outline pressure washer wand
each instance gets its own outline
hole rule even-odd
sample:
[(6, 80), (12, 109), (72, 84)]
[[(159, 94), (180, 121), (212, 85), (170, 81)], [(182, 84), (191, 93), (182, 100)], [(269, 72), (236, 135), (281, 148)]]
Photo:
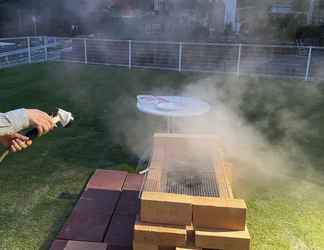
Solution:
[[(67, 127), (71, 125), (74, 119), (72, 113), (66, 111), (61, 109), (58, 109), (57, 115), (52, 118), (52, 120), (56, 127), (58, 125), (56, 124), (61, 124), (62, 128)], [(38, 132), (37, 128), (33, 128), (24, 135), (33, 141), (38, 136)], [(0, 157), (0, 165), (8, 155), (10, 152), (10, 150), (8, 148)]]

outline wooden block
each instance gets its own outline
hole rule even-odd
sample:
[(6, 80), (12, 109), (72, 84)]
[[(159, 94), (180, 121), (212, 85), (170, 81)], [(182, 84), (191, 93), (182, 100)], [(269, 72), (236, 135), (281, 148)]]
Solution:
[(231, 185), (230, 177), (228, 176), (228, 172), (226, 169), (225, 162), (221, 160), (219, 160), (215, 162), (215, 170), (217, 183), (217, 187), (219, 192), (219, 197), (225, 199), (234, 199), (234, 197)]
[(112, 219), (110, 224), (109, 229), (105, 238), (104, 241), (110, 245), (127, 247), (131, 247), (132, 246), (134, 230), (134, 226), (136, 218), (136, 216), (119, 215), (115, 214)]
[(227, 177), (230, 184), (231, 185), (233, 185), (233, 167), (232, 163), (228, 162), (224, 162), (225, 173)]
[(128, 174), (125, 181), (123, 188), (123, 190), (140, 191), (143, 184), (144, 179), (144, 175), (132, 174)]
[(183, 247), (179, 248), (181, 247), (177, 247), (176, 250), (203, 250), (201, 248), (191, 247), (181, 248)]
[(119, 215), (134, 215), (134, 216), (139, 214), (140, 205), (139, 192), (140, 191), (123, 190), (119, 199), (115, 213)]
[(140, 219), (142, 222), (157, 223), (167, 224), (174, 225), (187, 225), (191, 224), (192, 220), (192, 213), (191, 196), (174, 194), (169, 193), (151, 192), (143, 192), (141, 198)]
[(220, 230), (216, 231), (203, 229), (196, 229), (196, 246), (205, 249), (214, 249), (237, 250), (249, 250), (250, 246), (250, 236), (246, 227), (244, 231), (224, 231)]
[(142, 243), (163, 246), (186, 246), (186, 230), (184, 226), (169, 226), (158, 224), (149, 224), (136, 221), (134, 229), (134, 242), (138, 243)]
[(73, 241), (65, 241), (58, 240), (54, 241), (50, 249), (51, 250), (94, 250), (106, 250), (107, 248), (107, 244), (103, 243), (93, 242)]
[(160, 246), (153, 245), (149, 244), (135, 243), (133, 245), (133, 249), (136, 250), (176, 250), (176, 247)]
[(246, 205), (244, 200), (234, 199), (223, 199), (207, 197), (193, 197), (192, 201), (193, 209), (193, 224), (195, 228), (199, 227), (208, 228), (212, 228), (234, 230), (244, 230), (246, 223)]
[(98, 169), (100, 170), (96, 170), (95, 174), (92, 176), (88, 183), (86, 187), (86, 189), (97, 189), (112, 190), (121, 191), (127, 176), (127, 172), (120, 171), (106, 170), (102, 170)]
[(58, 239), (74, 240), (79, 241), (88, 241), (99, 242), (103, 240), (106, 229), (109, 224), (115, 207), (119, 198), (120, 192), (115, 191), (99, 190), (93, 190), (87, 189), (82, 195), (62, 229), (58, 235)]
[(161, 173), (160, 164), (158, 164), (151, 162), (149, 171), (147, 176), (145, 180), (144, 191), (145, 192), (159, 192), (161, 188), (161, 178), (162, 174)]
[(160, 246), (144, 243), (135, 243), (134, 241), (133, 245), (133, 249), (136, 250), (160, 250), (159, 247)]

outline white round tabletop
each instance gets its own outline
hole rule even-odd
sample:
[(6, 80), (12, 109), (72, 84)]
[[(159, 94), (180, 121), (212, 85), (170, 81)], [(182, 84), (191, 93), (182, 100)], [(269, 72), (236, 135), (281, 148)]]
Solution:
[(137, 98), (137, 106), (138, 110), (144, 113), (160, 116), (171, 117), (184, 117), (197, 116), (202, 115), (210, 111), (210, 106), (207, 102), (194, 98), (190, 97), (178, 96), (162, 96), (142, 95), (138, 95)]

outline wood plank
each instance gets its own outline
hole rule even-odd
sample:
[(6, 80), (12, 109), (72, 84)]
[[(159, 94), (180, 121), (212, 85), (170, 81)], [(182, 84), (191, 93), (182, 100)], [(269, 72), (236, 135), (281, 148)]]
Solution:
[(193, 224), (195, 228), (199, 227), (208, 228), (227, 229), (232, 230), (244, 230), (246, 223), (246, 205), (244, 200), (234, 199), (223, 199), (208, 197), (192, 197), (193, 215)]
[(215, 170), (217, 183), (217, 187), (219, 192), (219, 197), (225, 199), (234, 199), (234, 197), (231, 185), (230, 178), (227, 174), (228, 174), (228, 170), (227, 172), (226, 169), (225, 162), (222, 160), (217, 160), (219, 161), (215, 162)]
[(181, 247), (177, 247), (176, 250), (203, 250), (201, 248), (191, 247), (187, 247), (183, 248)]
[(91, 178), (86, 187), (86, 189), (97, 189), (112, 190), (121, 191), (122, 189), (127, 176), (127, 172), (119, 171), (107, 170), (98, 169), (95, 173)]
[(140, 191), (124, 190), (123, 190), (119, 199), (115, 213), (119, 215), (131, 215), (135, 216), (139, 214), (140, 205), (139, 192)]
[(134, 242), (133, 246), (133, 250), (160, 250), (159, 247), (159, 246), (151, 244), (143, 243), (136, 243)]
[(234, 168), (232, 163), (228, 162), (224, 162), (225, 174), (226, 175), (230, 185), (232, 186), (233, 184), (233, 168)]
[(141, 198), (140, 220), (143, 222), (158, 223), (174, 225), (187, 225), (191, 224), (192, 220), (192, 213), (191, 196), (174, 194), (167, 193), (153, 192), (143, 192)]
[(196, 240), (195, 242), (197, 247), (211, 249), (240, 250), (249, 250), (250, 246), (250, 237), (247, 227), (244, 231), (224, 231), (220, 230), (216, 231), (203, 229), (196, 229)]
[(79, 241), (90, 241), (99, 242), (103, 240), (106, 229), (109, 224), (114, 210), (117, 204), (120, 195), (120, 191), (115, 191), (99, 190), (87, 189), (82, 195), (62, 229), (58, 235), (58, 239), (74, 240)]
[(139, 243), (145, 244), (149, 244), (161, 246), (185, 246), (187, 241), (186, 236), (186, 228), (183, 226), (170, 226), (159, 224), (150, 224), (137, 221), (134, 228), (134, 242)]
[(132, 174), (128, 174), (125, 181), (123, 188), (123, 190), (138, 191), (140, 191), (143, 184), (144, 179), (144, 175)]
[(109, 229), (105, 238), (104, 241), (110, 245), (127, 247), (131, 247), (133, 242), (134, 228), (136, 217), (135, 215), (131, 216), (123, 215), (119, 215), (115, 214), (112, 219), (110, 224)]
[(50, 249), (51, 250), (94, 250), (106, 250), (107, 248), (107, 244), (103, 243), (94, 242), (68, 241), (57, 240), (55, 241), (54, 241)]
[(168, 246), (158, 246), (150, 244), (134, 243), (133, 248), (133, 250), (176, 250), (176, 247)]

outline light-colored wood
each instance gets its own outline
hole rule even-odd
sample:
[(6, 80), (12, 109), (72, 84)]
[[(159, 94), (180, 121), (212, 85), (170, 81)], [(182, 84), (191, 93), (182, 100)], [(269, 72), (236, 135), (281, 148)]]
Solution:
[(217, 183), (218, 193), (219, 191), (219, 197), (223, 199), (233, 199), (234, 197), (229, 176), (227, 174), (229, 173), (226, 170), (225, 162), (223, 160), (219, 160), (214, 164), (215, 168), (215, 171)]
[(229, 162), (224, 162), (225, 172), (226, 175), (229, 181), (229, 183), (232, 187), (233, 183), (233, 164)]
[(133, 250), (176, 250), (176, 247), (160, 246), (150, 244), (146, 244), (138, 243), (134, 242), (133, 245)]
[(192, 213), (191, 196), (175, 194), (168, 193), (154, 192), (143, 192), (141, 198), (140, 219), (142, 222), (157, 223), (167, 224), (174, 225), (190, 225), (192, 221)]
[(159, 250), (159, 246), (145, 243), (141, 243), (133, 242), (133, 250)]
[(195, 248), (189, 247), (183, 248), (177, 247), (176, 250), (201, 250), (203, 249), (199, 248), (193, 247)]
[(193, 213), (193, 224), (195, 228), (199, 227), (208, 228), (216, 228), (232, 230), (244, 230), (246, 223), (246, 205), (244, 200), (236, 199), (224, 199), (208, 197), (192, 197)]
[(155, 224), (149, 224), (137, 221), (134, 227), (134, 242), (138, 244), (139, 243), (156, 245), (161, 246), (185, 246), (187, 241), (186, 236), (186, 231), (185, 227), (177, 226), (170, 226)]
[(201, 229), (196, 229), (196, 240), (195, 242), (197, 247), (211, 249), (237, 250), (249, 250), (250, 244), (250, 235), (246, 227), (244, 231), (223, 231), (219, 230), (217, 231)]

